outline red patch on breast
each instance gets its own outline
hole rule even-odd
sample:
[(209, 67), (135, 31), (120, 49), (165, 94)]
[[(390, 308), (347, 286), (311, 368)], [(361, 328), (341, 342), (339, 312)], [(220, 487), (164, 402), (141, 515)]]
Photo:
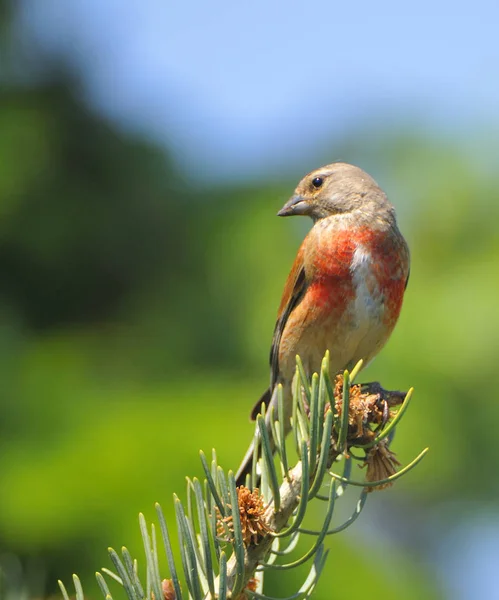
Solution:
[[(385, 307), (384, 320), (387, 325), (394, 326), (400, 314), (405, 288), (405, 279), (396, 279), (389, 275), (386, 271), (393, 267), (397, 268), (396, 262), (391, 259), (388, 260), (384, 259), (381, 269), (376, 268), (379, 286), (383, 293)], [(381, 261), (376, 263), (377, 267)], [(391, 265), (386, 263), (396, 263)]]
[(408, 274), (409, 262), (408, 251), (400, 235), (396, 235), (391, 232), (387, 234), (374, 236), (370, 242), (370, 248), (373, 258), (373, 272), (377, 280), (379, 288), (383, 292), (385, 308), (385, 322), (389, 325), (394, 326), (400, 313)]
[(372, 255), (372, 272), (378, 292), (383, 296), (385, 307), (385, 318), (388, 325), (394, 325), (400, 313), (408, 270), (408, 257), (406, 247), (399, 237), (392, 232), (382, 232), (363, 227), (352, 230), (329, 231), (325, 230), (319, 232), (315, 250), (311, 259), (311, 272), (309, 293), (314, 304), (322, 311), (342, 313), (356, 294), (353, 282), (351, 267), (357, 247), (361, 246)]
[(311, 264), (312, 270), (309, 291), (314, 303), (319, 310), (343, 312), (348, 302), (356, 296), (352, 281), (351, 264), (357, 243), (357, 237), (352, 236), (351, 231), (343, 231), (321, 232), (320, 239), (312, 258)]

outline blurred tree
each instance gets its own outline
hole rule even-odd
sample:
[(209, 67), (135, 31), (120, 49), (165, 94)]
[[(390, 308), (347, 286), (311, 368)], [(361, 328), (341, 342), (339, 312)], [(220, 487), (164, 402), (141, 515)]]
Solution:
[(0, 145), (0, 193), (2, 216), (1, 224), (0, 263), (2, 299), (17, 309), (30, 327), (36, 329), (85, 322), (96, 322), (110, 316), (131, 288), (141, 285), (161, 268), (175, 272), (177, 265), (166, 262), (165, 257), (181, 242), (176, 221), (183, 195), (177, 188), (178, 177), (165, 155), (114, 131), (75, 100), (68, 88), (69, 81), (62, 80), (36, 89), (9, 90), (0, 96), (0, 126), (3, 133)]

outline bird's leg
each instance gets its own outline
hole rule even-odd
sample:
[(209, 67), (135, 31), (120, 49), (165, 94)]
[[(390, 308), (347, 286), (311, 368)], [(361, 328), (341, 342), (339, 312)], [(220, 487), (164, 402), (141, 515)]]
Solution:
[(365, 402), (372, 407), (367, 414), (364, 414), (365, 421), (364, 425), (368, 426), (369, 423), (376, 426), (372, 433), (377, 433), (386, 426), (391, 417), (390, 409), (400, 405), (403, 401), (406, 395), (404, 392), (388, 390), (384, 389), (378, 382), (360, 383), (360, 390)]
[(378, 396), (377, 401), (381, 405), (382, 401), (386, 402), (388, 409), (395, 407), (403, 403), (407, 393), (394, 390), (387, 390), (382, 387), (379, 382), (360, 383), (362, 393), (375, 396)]

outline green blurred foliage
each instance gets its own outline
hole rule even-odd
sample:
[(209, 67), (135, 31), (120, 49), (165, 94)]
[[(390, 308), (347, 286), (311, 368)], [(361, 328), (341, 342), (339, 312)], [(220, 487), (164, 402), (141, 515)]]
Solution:
[[(267, 358), (275, 313), (285, 277), (308, 224), (301, 220), (279, 220), (273, 217), (303, 173), (282, 180), (207, 188), (194, 184), (188, 174), (195, 164), (181, 169), (167, 153), (108, 124), (78, 101), (72, 81), (61, 72), (49, 82), (6, 88), (0, 92), (0, 369), (3, 393), (0, 408), (0, 549), (17, 554), (23, 561), (40, 560), (48, 580), (47, 592), (55, 592), (54, 580), (78, 571), (92, 591), (92, 572), (107, 563), (106, 547), (125, 544), (140, 554), (140, 539), (136, 515), (140, 509), (153, 518), (153, 502), (159, 500), (172, 518), (171, 493), (183, 489), (185, 476), (201, 475), (197, 452), (216, 446), (223, 466), (235, 469), (252, 434), (247, 412), (268, 382)], [(388, 512), (396, 506), (400, 519), (415, 520), (438, 503), (459, 499), (488, 501), (498, 494), (498, 479), (489, 477), (499, 458), (492, 427), (499, 417), (494, 390), (495, 363), (499, 346), (499, 322), (497, 316), (499, 245), (499, 175), (478, 169), (456, 145), (419, 137), (410, 131), (395, 136), (384, 130), (363, 131), (323, 150), (316, 164), (340, 156), (372, 171), (396, 205), (413, 254), (411, 280), (400, 322), (388, 346), (363, 375), (393, 388), (417, 387), (413, 404), (398, 433), (394, 446), (403, 460), (409, 460), (426, 444), (432, 449), (422, 465), (387, 492), (373, 496), (369, 501)], [(330, 560), (316, 597), (438, 598), (428, 565), (413, 555), (362, 535), (362, 518), (354, 525), (358, 533), (332, 539)], [(270, 581), (270, 594), (294, 591), (301, 573)]]

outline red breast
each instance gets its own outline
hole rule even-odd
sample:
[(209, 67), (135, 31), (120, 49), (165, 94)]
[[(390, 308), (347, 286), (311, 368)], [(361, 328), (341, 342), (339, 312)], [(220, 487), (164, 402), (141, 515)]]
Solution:
[(306, 238), (303, 245), (305, 246), (304, 256), (308, 265), (310, 289), (314, 302), (325, 311), (340, 311), (360, 293), (368, 294), (375, 301), (381, 302), (385, 305), (384, 318), (387, 324), (395, 323), (400, 313), (408, 272), (408, 256), (407, 247), (400, 233), (392, 228), (385, 231), (364, 226), (337, 230), (333, 223), (329, 224), (325, 222), (324, 226), (310, 232), (311, 239)]
[[(305, 239), (296, 259), (295, 271), (300, 263), (304, 266), (307, 289), (301, 301), (290, 314), (282, 336), (279, 359), (284, 378), (288, 378), (296, 354), (300, 354), (311, 371), (318, 371), (323, 353), (330, 349), (332, 371), (349, 368), (361, 358), (368, 361), (379, 351), (388, 338), (399, 316), (408, 274), (408, 251), (404, 240), (396, 227), (390, 226), (386, 228), (354, 225), (338, 216), (318, 222)], [(287, 302), (283, 296), (282, 306)]]

